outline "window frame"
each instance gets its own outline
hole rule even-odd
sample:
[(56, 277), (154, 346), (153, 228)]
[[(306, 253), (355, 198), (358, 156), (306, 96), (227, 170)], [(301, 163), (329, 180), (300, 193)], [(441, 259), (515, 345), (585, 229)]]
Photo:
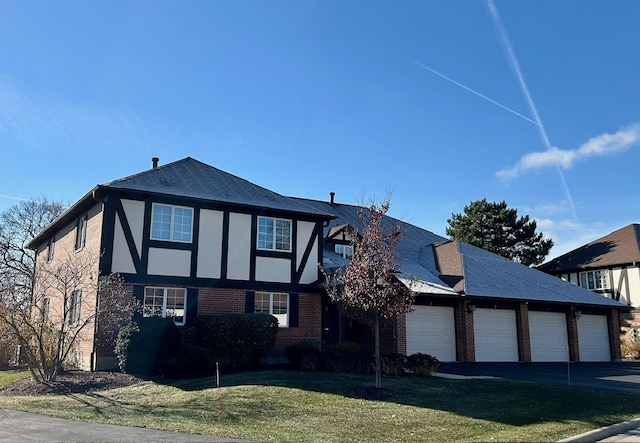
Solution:
[[(145, 286), (144, 288), (142, 304), (142, 311), (143, 317), (150, 317), (159, 316), (163, 318), (167, 318), (168, 310), (175, 310), (177, 306), (168, 307), (168, 291), (183, 291), (182, 321), (176, 321), (177, 316), (173, 315), (169, 315), (169, 317), (173, 317), (174, 324), (177, 326), (183, 326), (186, 324), (187, 304), (187, 288), (152, 286)], [(159, 315), (155, 313), (148, 314), (146, 304), (147, 294), (147, 290), (162, 290), (162, 302), (161, 311)], [(155, 303), (151, 307), (155, 310), (157, 306)], [(154, 299), (158, 296), (154, 293), (152, 296)]]
[[(256, 291), (254, 295), (254, 313), (263, 313), (271, 315), (278, 319), (278, 328), (289, 328), (290, 320), (290, 293), (273, 292), (261, 291)], [(274, 314), (274, 296), (286, 296), (286, 314)], [(258, 311), (257, 305), (259, 298), (265, 296), (269, 296), (269, 309), (267, 313), (262, 307)], [(284, 322), (279, 321), (284, 315)], [(262, 299), (261, 302), (265, 302)]]
[[(349, 244), (335, 244), (334, 248), (334, 252), (335, 252), (339, 255), (347, 260), (351, 261), (353, 258), (354, 250), (353, 245)], [(347, 248), (350, 249), (350, 257), (345, 256), (347, 255), (346, 250)], [(344, 248), (344, 254), (338, 251), (339, 248)]]
[(69, 324), (73, 326), (77, 325), (80, 321), (81, 308), (82, 298), (82, 292), (81, 288), (76, 290), (72, 291), (70, 302), (70, 306), (68, 314), (68, 319)]
[(50, 297), (46, 297), (43, 299), (42, 306), (42, 317), (44, 322), (48, 321), (50, 310)]
[(83, 249), (86, 244), (87, 222), (87, 215), (85, 214), (78, 219), (76, 223), (75, 238), (74, 247), (74, 251), (79, 251)]
[[(579, 278), (580, 286), (586, 289), (593, 291), (610, 291), (609, 270), (607, 269), (600, 269), (596, 270), (582, 271), (579, 274)], [(600, 284), (600, 287), (597, 286)]]
[(47, 262), (51, 262), (54, 258), (55, 252), (55, 236), (54, 236), (49, 239), (49, 240), (47, 248)]
[[(256, 248), (259, 250), (281, 252), (292, 252), (293, 234), (293, 221), (294, 220), (267, 216), (257, 216), (256, 241)], [(278, 222), (284, 222), (288, 224), (288, 249), (284, 249), (278, 248)], [(267, 232), (261, 233), (261, 220), (268, 220), (272, 221), (271, 232)], [(266, 242), (270, 242), (271, 246), (261, 246), (261, 242)], [(270, 235), (271, 239), (269, 240), (260, 237), (263, 236)]]
[[(150, 227), (149, 237), (151, 240), (183, 243), (187, 244), (193, 242), (194, 211), (192, 207), (154, 202), (152, 205)], [(160, 207), (166, 207), (171, 209), (169, 225), (169, 238), (163, 238), (154, 236), (154, 230), (158, 232), (164, 232), (164, 230), (154, 229), (154, 218), (155, 210)], [(189, 240), (175, 239), (174, 237), (177, 231), (175, 230), (176, 220), (176, 209), (188, 210), (190, 213), (189, 236)], [(180, 234), (184, 234), (181, 230)]]

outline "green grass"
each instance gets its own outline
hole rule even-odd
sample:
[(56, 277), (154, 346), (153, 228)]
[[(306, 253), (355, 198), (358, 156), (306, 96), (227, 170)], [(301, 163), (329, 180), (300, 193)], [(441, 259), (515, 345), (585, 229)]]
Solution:
[(20, 369), (21, 370), (6, 370), (0, 371), (0, 388), (8, 385), (19, 379), (26, 378), (30, 378), (30, 373), (28, 370), (24, 370)]
[(170, 384), (161, 384), (149, 381), (135, 386), (96, 393), (37, 397), (0, 397), (0, 408), (16, 409), (69, 418), (260, 441), (300, 442), (469, 441), (553, 441), (603, 426), (640, 416), (640, 397), (563, 386), (503, 380), (453, 380), (436, 378), (418, 379), (383, 379), (383, 387), (392, 396), (384, 401), (363, 400), (356, 393), (373, 382), (372, 378), (352, 374), (304, 373), (289, 371), (259, 371), (222, 376), (221, 388), (215, 389), (215, 379), (209, 378), (181, 381)]

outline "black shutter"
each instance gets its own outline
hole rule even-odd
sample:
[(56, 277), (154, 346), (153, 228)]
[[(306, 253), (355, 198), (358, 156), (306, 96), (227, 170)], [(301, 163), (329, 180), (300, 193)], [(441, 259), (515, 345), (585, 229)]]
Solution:
[(295, 293), (289, 294), (289, 327), (299, 327), (299, 294)]
[(185, 315), (185, 325), (195, 325), (197, 314), (198, 290), (194, 288), (187, 288), (187, 303)]
[(255, 309), (255, 292), (251, 291), (247, 291), (249, 292), (246, 292), (245, 301), (245, 313), (254, 313)]

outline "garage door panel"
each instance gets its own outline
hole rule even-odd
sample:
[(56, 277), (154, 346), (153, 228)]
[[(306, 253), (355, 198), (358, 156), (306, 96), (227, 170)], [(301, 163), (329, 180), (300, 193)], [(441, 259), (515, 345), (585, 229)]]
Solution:
[(519, 361), (518, 350), (516, 320), (515, 310), (495, 309), (476, 309), (474, 316), (474, 330), (475, 352), (476, 361), (482, 362)]
[(566, 320), (566, 314), (561, 312), (547, 312), (529, 311), (529, 327), (531, 350), (531, 359), (535, 362), (549, 362), (568, 361), (568, 336)]
[(441, 361), (456, 361), (455, 319), (454, 314), (454, 308), (450, 307), (428, 306), (416, 305), (414, 310), (406, 315), (407, 355), (418, 353), (428, 354), (436, 357)]
[(611, 357), (607, 319), (606, 315), (596, 315), (584, 314), (577, 320), (580, 361), (590, 361), (594, 362), (599, 361), (611, 361)]

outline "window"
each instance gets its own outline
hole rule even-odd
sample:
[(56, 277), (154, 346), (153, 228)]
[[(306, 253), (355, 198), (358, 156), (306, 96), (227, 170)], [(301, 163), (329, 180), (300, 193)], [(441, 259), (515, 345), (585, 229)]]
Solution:
[(53, 237), (49, 240), (48, 244), (47, 261), (52, 261), (54, 257), (55, 237)]
[(588, 271), (580, 273), (580, 286), (587, 289), (592, 290), (604, 290), (609, 289), (609, 270), (597, 270), (595, 271)]
[(69, 323), (72, 325), (78, 325), (80, 318), (80, 312), (82, 296), (82, 290), (76, 290), (72, 292), (70, 303), (69, 316)]
[(291, 220), (280, 219), (265, 217), (258, 217), (258, 235), (257, 244), (258, 249), (266, 250), (285, 251), (291, 251)]
[(50, 297), (49, 299), (48, 297), (43, 299), (42, 314), (44, 322), (45, 321), (47, 321), (49, 316), (50, 304)]
[(353, 247), (352, 245), (348, 245), (336, 244), (335, 247), (335, 252), (344, 258), (348, 260), (352, 260), (353, 258)]
[(256, 292), (255, 296), (254, 313), (264, 313), (272, 315), (278, 319), (279, 327), (288, 327), (289, 295), (284, 293), (278, 293)]
[(160, 316), (164, 318), (169, 317), (173, 317), (175, 324), (180, 326), (185, 324), (186, 289), (178, 288), (145, 287), (143, 306), (143, 317)]
[(86, 240), (87, 218), (86, 214), (77, 221), (76, 227), (75, 244), (74, 249), (77, 250), (84, 248)]
[(193, 209), (185, 207), (157, 204), (153, 204), (152, 214), (151, 239), (191, 243), (192, 239)]

